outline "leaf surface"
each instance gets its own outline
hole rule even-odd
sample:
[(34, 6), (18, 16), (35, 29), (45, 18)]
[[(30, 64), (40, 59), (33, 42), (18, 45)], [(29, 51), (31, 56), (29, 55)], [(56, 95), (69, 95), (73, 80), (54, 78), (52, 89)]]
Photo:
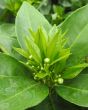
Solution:
[(88, 67), (88, 64), (86, 63), (82, 63), (84, 64), (80, 64), (70, 67), (69, 67), (63, 72), (62, 77), (65, 79), (70, 79), (74, 78), (78, 75), (87, 67)]
[(27, 70), (27, 68), (23, 65), (13, 58), (12, 58), (9, 56), (2, 54), (0, 54), (0, 109), (3, 110), (23, 110), (29, 107), (30, 107), (34, 106), (38, 104), (43, 100), (44, 100), (45, 96), (46, 98), (48, 94), (48, 88), (44, 85), (43, 85), (40, 83), (35, 82), (31, 76), (31, 72)]
[(14, 51), (13, 46), (19, 47), (18, 41), (17, 41), (16, 37), (15, 28), (14, 24), (4, 24), (0, 25), (0, 46), (1, 50), (7, 54), (8, 54), (14, 57), (19, 59), (21, 57)]
[(79, 76), (67, 82), (68, 83), (64, 82), (66, 83), (62, 85), (59, 85), (56, 89), (58, 95), (59, 95), (66, 100), (77, 105), (81, 106), (88, 107), (88, 74), (80, 74)]
[(23, 4), (18, 12), (16, 19), (16, 30), (18, 39), (20, 43), (21, 47), (25, 48), (25, 45), (24, 40), (26, 36), (29, 36), (29, 29), (32, 29), (33, 31), (37, 31), (37, 30), (39, 26), (43, 26), (46, 30), (48, 33), (49, 31), (51, 27), (51, 26), (42, 14), (38, 12), (35, 8), (28, 3), (27, 2), (23, 2)]
[(71, 56), (69, 60), (69, 64), (71, 65), (76, 64), (79, 62), (82, 62), (84, 57), (88, 55), (88, 5), (85, 6), (79, 9), (74, 12), (68, 17), (67, 18), (62, 24), (61, 27), (62, 31), (65, 32), (67, 31), (66, 35), (64, 36), (68, 37), (68, 45), (70, 46), (72, 55)]

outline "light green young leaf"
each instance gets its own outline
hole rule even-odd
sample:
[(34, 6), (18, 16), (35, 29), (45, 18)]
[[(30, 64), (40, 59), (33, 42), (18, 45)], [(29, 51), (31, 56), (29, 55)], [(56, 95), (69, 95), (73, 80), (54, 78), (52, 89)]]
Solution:
[(60, 62), (58, 61), (62, 62), (60, 61), (65, 60), (66, 62), (66, 60), (71, 54), (72, 53), (68, 53), (64, 55), (54, 61), (50, 64), (50, 66), (55, 65), (53, 64)]
[(35, 82), (31, 76), (30, 74), (31, 74), (29, 70), (23, 65), (13, 58), (12, 58), (9, 56), (2, 54), (0, 54), (0, 109), (3, 110), (24, 110), (30, 107), (34, 106), (38, 104), (47, 97), (48, 93), (48, 88), (44, 85), (40, 83)]
[(48, 74), (43, 72), (40, 72), (35, 75), (40, 79), (44, 78), (44, 77), (48, 76)]
[(58, 29), (56, 25), (55, 25), (50, 29), (49, 34), (49, 41), (52, 40), (53, 36), (54, 38), (55, 33), (59, 32), (58, 31)]
[(19, 48), (13, 47), (13, 49), (26, 58), (29, 58), (29, 53), (23, 49)]
[(69, 67), (63, 72), (62, 77), (65, 79), (70, 79), (74, 78), (81, 73), (81, 71), (87, 67), (88, 67), (88, 64), (87, 63), (83, 63), (83, 64), (76, 65), (71, 67)]
[[(61, 74), (66, 65), (66, 61), (67, 61), (69, 57), (72, 53), (71, 53), (69, 48), (65, 49), (64, 48), (60, 51), (59, 56), (60, 59), (55, 59), (57, 60), (54, 62), (57, 62), (53, 64), (55, 64), (54, 70), (56, 73), (60, 72)], [(59, 62), (57, 61), (59, 60)]]
[(49, 44), (48, 42), (47, 51), (47, 57), (51, 59), (51, 63), (52, 62), (54, 58), (57, 54), (58, 52), (58, 56), (59, 55), (58, 51), (59, 53), (59, 46), (58, 48), (59, 44), (58, 41), (59, 43), (60, 39), (59, 32), (58, 32), (53, 36), (52, 40), (50, 40)]
[(37, 31), (38, 32), (33, 32), (33, 30), (31, 29), (29, 30), (31, 35), (32, 36), (34, 41), (36, 44), (37, 45), (38, 45), (41, 51), (42, 56), (44, 57), (46, 54), (47, 49), (46, 51), (47, 47), (48, 38), (46, 30), (42, 27), (39, 27)]
[(32, 41), (34, 40), (29, 39), (31, 38), (26, 37), (25, 41), (27, 48), (29, 52), (33, 57), (36, 62), (40, 64), (42, 61), (40, 50), (38, 46)]
[(40, 48), (44, 55), (45, 57), (46, 55), (47, 49), (48, 37), (46, 32), (44, 28), (42, 27), (40, 27), (38, 31), (39, 31), (40, 42), (39, 43)]
[(36, 37), (36, 32), (34, 32), (30, 27), (29, 32), (31, 36), (30, 36), (32, 40), (34, 40), (35, 42), (35, 40), (37, 36)]

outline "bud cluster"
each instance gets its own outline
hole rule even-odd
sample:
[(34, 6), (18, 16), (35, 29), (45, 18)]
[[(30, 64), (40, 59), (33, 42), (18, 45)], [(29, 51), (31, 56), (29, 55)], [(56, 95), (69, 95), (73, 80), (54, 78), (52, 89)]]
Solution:
[[(34, 61), (32, 55), (30, 55), (29, 58), (29, 60), (26, 64), (32, 68), (32, 70), (34, 70), (33, 76), (36, 81), (42, 81), (43, 83), (47, 83), (47, 78), (45, 77), (48, 77), (48, 81), (51, 77), (51, 75), (54, 71), (53, 70), (51, 71), (49, 70), (50, 64), (50, 58), (45, 58), (44, 60), (44, 64), (43, 65), (39, 65), (35, 66), (36, 65), (30, 65), (30, 61)], [(60, 73), (58, 76), (57, 74), (57, 78), (56, 76), (52, 82), (55, 84), (63, 84), (64, 80), (61, 76)], [(55, 75), (54, 73), (53, 75)]]

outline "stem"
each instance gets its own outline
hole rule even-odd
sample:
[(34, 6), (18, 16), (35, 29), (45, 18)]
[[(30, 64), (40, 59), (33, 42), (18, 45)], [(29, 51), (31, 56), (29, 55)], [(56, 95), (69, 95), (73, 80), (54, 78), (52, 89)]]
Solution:
[(51, 89), (50, 88), (49, 94), (49, 98), (52, 108), (52, 110), (56, 110), (54, 105), (54, 101), (53, 101)]

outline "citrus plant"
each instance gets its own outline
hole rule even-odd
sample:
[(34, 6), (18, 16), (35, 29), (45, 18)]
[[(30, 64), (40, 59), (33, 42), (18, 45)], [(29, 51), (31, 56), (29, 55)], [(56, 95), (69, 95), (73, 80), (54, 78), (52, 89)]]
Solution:
[[(0, 53), (0, 109), (3, 110), (23, 110), (34, 106), (39, 104), (41, 102), (47, 97), (49, 96), (52, 103), (52, 94), (57, 94), (59, 95), (66, 100), (77, 105), (81, 106), (88, 107), (88, 76), (87, 72), (88, 62), (87, 58), (88, 52), (88, 5), (87, 5), (72, 13), (61, 25), (57, 26), (53, 26), (46, 20), (42, 14), (38, 12), (35, 8), (25, 1), (17, 13), (16, 19), (15, 26), (10, 24), (5, 24), (0, 26), (0, 47), (4, 52), (5, 53)], [(56, 110), (54, 106), (52, 106), (52, 110)]]

